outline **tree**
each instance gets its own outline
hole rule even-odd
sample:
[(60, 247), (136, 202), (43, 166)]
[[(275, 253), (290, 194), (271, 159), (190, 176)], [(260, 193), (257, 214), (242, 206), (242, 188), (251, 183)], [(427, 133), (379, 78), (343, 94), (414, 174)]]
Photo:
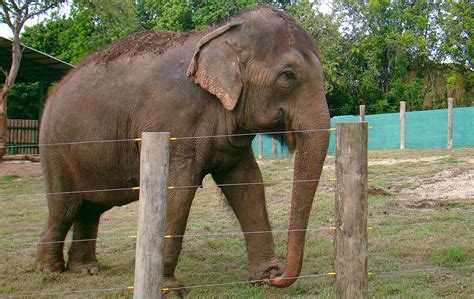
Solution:
[(53, 8), (58, 6), (63, 0), (0, 0), (0, 21), (7, 24), (13, 33), (12, 46), (12, 61), (10, 69), (8, 71), (0, 68), (0, 70), (5, 77), (5, 81), (0, 91), (0, 161), (2, 158), (6, 151), (6, 144), (8, 131), (7, 116), (7, 110), (8, 96), (16, 79), (16, 78), (20, 65), (22, 53), (20, 42), (20, 33), (26, 21), (37, 15), (42, 14)]
[(35, 83), (16, 83), (13, 87), (9, 95), (8, 106), (8, 114), (10, 118), (15, 119), (38, 119), (38, 116), (42, 107), (41, 106), (42, 102), (38, 100), (38, 95), (42, 90), (39, 81)]
[(130, 33), (139, 29), (139, 24), (135, 17), (135, 11), (131, 2), (118, 0), (111, 1), (99, 0), (92, 1), (82, 1), (71, 4), (68, 16), (53, 14), (47, 19), (42, 22), (31, 27), (26, 27), (21, 36), (24, 43), (29, 46), (49, 54), (72, 64), (76, 64), (82, 60), (85, 56), (110, 43)]
[(200, 29), (216, 23), (242, 10), (256, 6), (265, 2), (261, 0), (195, 0), (191, 1), (187, 0), (169, 0), (165, 1), (145, 0), (137, 0), (135, 5), (137, 13), (137, 18), (139, 22), (144, 28), (149, 29), (181, 31)]
[(53, 13), (51, 17), (31, 27), (26, 26), (20, 37), (23, 44), (52, 56), (68, 62), (72, 62), (63, 58), (62, 54), (67, 51), (59, 38), (62, 33), (67, 31), (73, 26), (73, 22), (71, 18), (66, 18), (66, 16), (62, 16)]

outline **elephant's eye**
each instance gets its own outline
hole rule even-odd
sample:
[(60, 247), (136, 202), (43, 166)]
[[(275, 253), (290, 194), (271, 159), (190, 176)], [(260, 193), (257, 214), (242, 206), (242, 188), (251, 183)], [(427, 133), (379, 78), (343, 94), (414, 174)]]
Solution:
[(286, 89), (293, 89), (296, 83), (296, 76), (294, 72), (290, 70), (285, 70), (283, 71), (282, 71), (277, 79), (277, 83), (281, 88)]

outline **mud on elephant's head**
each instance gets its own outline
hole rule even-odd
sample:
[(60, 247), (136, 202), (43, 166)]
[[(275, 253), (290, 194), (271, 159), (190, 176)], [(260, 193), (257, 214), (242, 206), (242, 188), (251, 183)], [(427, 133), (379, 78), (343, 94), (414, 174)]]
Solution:
[(304, 248), (305, 232), (313, 199), (318, 183), (327, 148), (328, 140), (329, 115), (323, 85), (322, 66), (313, 42), (307, 33), (290, 17), (284, 13), (268, 7), (249, 11), (203, 37), (199, 42), (187, 73), (195, 82), (218, 98), (226, 109), (235, 116), (236, 124), (245, 131), (254, 132), (286, 130), (299, 131), (293, 134), (284, 134), (290, 150), (296, 150), (294, 177), (295, 181), (307, 180), (305, 184), (294, 183), (289, 228), (287, 262), (287, 266), (283, 276), (272, 279), (272, 284), (278, 286), (290, 285), (300, 273)]

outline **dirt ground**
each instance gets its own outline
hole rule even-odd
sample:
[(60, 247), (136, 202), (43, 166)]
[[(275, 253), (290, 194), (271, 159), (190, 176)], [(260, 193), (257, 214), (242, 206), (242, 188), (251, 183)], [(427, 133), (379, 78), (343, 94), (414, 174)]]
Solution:
[[(407, 199), (415, 199), (419, 197), (430, 200), (438, 200), (458, 198), (469, 199), (474, 199), (474, 169), (460, 170), (447, 169), (435, 175), (433, 183), (423, 183), (420, 187), (410, 190), (398, 190), (402, 191), (398, 196)], [(21, 178), (39, 177), (42, 175), (41, 170), (41, 164), (28, 161), (9, 161), (0, 163), (0, 179), (8, 175), (15, 175)], [(381, 158), (369, 159), (369, 166), (378, 165), (392, 165), (402, 163), (422, 162), (429, 163), (434, 163), (449, 156), (429, 156), (431, 157), (407, 159)], [(463, 161), (474, 165), (474, 158), (467, 157), (463, 157)], [(325, 169), (334, 169), (334, 163), (330, 161), (329, 164), (325, 165)], [(266, 164), (264, 162), (259, 164)]]
[[(404, 198), (411, 199), (422, 198), (428, 200), (465, 199), (474, 199), (474, 168), (461, 170), (459, 169), (447, 169), (434, 175), (432, 179), (432, 183), (423, 182), (420, 187), (412, 190), (401, 190)], [(402, 163), (418, 163), (423, 162), (432, 164), (443, 159), (449, 158), (449, 156), (433, 156), (433, 157), (410, 159), (395, 159), (391, 158), (383, 159), (377, 159), (369, 160), (369, 166), (374, 165), (392, 165)], [(474, 165), (474, 158), (467, 157), (463, 157), (461, 161)]]
[(16, 175), (22, 178), (38, 177), (42, 175), (41, 170), (41, 163), (35, 163), (27, 161), (11, 161), (7, 162), (0, 162), (0, 179), (8, 175)]

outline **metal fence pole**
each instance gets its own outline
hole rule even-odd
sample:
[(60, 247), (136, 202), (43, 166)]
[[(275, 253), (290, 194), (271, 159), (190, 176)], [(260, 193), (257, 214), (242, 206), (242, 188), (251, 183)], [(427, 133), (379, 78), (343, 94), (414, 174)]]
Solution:
[(139, 211), (136, 253), (135, 272), (134, 291), (133, 298), (137, 299), (150, 298), (162, 298), (163, 276), (163, 266), (164, 230), (166, 209), (167, 189), (169, 161), (169, 147), (170, 133), (158, 133), (144, 132), (142, 136), (140, 174), (140, 188)]
[(336, 280), (336, 298), (367, 298), (368, 292), (367, 251), (368, 244), (367, 237), (367, 211), (368, 207), (367, 196), (367, 164), (368, 126), (366, 122), (357, 123), (336, 123), (336, 175), (337, 179), (336, 188), (336, 231), (335, 236), (336, 258), (335, 262)]
[(262, 134), (258, 134), (258, 157), (261, 161), (263, 158), (263, 136)]

